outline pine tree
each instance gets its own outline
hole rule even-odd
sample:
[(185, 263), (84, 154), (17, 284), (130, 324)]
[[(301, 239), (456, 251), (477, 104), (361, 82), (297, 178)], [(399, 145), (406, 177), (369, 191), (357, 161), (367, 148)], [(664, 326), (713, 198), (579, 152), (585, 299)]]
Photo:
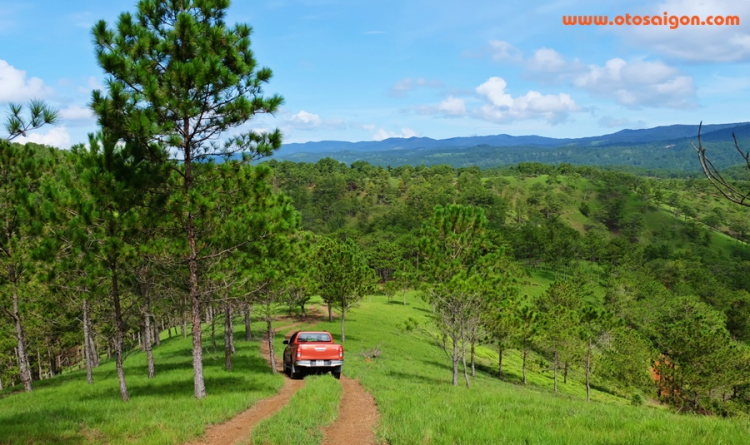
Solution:
[(329, 303), (329, 317), (330, 315), (330, 305), (335, 304), (341, 312), (341, 342), (345, 343), (345, 322), (346, 312), (364, 296), (366, 292), (371, 291), (377, 279), (373, 270), (368, 266), (366, 257), (360, 248), (352, 240), (342, 241), (330, 238), (321, 238), (318, 242), (316, 257), (318, 262), (318, 267), (316, 280), (319, 285), (320, 292)]
[(453, 378), (452, 382), (455, 387), (458, 383), (458, 364), (462, 361), (467, 388), (470, 382), (466, 370), (466, 344), (474, 342), (476, 330), (482, 321), (482, 314), (491, 306), (498, 307), (509, 294), (513, 279), (512, 268), (506, 261), (503, 250), (493, 242), (487, 231), (488, 222), (481, 208), (456, 205), (448, 205), (444, 207), (436, 207), (432, 218), (423, 225), (419, 242), (420, 252), (419, 274), (427, 291), (428, 299), (435, 310), (434, 320), (442, 335), (450, 339), (452, 348), (449, 354), (452, 361)]
[[(2, 272), (2, 291), (0, 298), (0, 311), (9, 316), (13, 323), (16, 339), (16, 350), (21, 380), (26, 391), (32, 391), (32, 379), (24, 330), (23, 313), (23, 287), (30, 278), (32, 268), (30, 253), (37, 246), (40, 220), (35, 214), (40, 198), (40, 189), (44, 173), (52, 170), (52, 158), (44, 158), (30, 145), (20, 146), (10, 142), (44, 125), (55, 123), (57, 119), (57, 113), (40, 101), (30, 101), (27, 114), (22, 105), (10, 104), (10, 112), (5, 125), (8, 135), (0, 140), (0, 217), (4, 222), (0, 231), (0, 268)], [(5, 301), (9, 294), (11, 302)]]
[(230, 28), (224, 21), (229, 0), (140, 0), (135, 15), (126, 12), (120, 15), (115, 29), (110, 29), (103, 20), (92, 28), (98, 62), (107, 74), (107, 95), (98, 90), (93, 93), (93, 107), (101, 125), (122, 140), (133, 142), (136, 150), (164, 163), (164, 153), (171, 153), (179, 162), (169, 164), (176, 176), (169, 210), (183, 229), (184, 259), (189, 267), (188, 285), (191, 314), (193, 342), (194, 396), (199, 399), (206, 396), (203, 374), (201, 335), (201, 297), (199, 287), (200, 263), (205, 257), (216, 254), (200, 239), (205, 230), (201, 215), (218, 197), (212, 194), (199, 194), (202, 184), (212, 181), (214, 169), (204, 162), (241, 153), (245, 159), (269, 155), (282, 144), (280, 131), (262, 135), (252, 132), (222, 138), (226, 132), (243, 124), (258, 113), (273, 113), (283, 101), (279, 96), (263, 97), (262, 87), (271, 77), (270, 69), (257, 67), (250, 45), (251, 28), (243, 23)]

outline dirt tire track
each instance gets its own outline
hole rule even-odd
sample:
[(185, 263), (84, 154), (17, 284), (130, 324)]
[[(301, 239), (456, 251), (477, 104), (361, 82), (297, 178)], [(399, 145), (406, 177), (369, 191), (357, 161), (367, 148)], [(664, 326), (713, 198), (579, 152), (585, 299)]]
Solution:
[(304, 384), (303, 380), (297, 381), (285, 378), (284, 385), (279, 393), (269, 398), (258, 401), (255, 405), (222, 424), (214, 425), (208, 428), (204, 439), (191, 442), (188, 445), (230, 445), (250, 439), (252, 430), (258, 423), (270, 417), (285, 406), (291, 398)]
[[(211, 426), (207, 429), (203, 439), (190, 442), (186, 445), (231, 445), (243, 441), (248, 441), (251, 437), (252, 429), (262, 421), (272, 416), (286, 405), (294, 394), (304, 386), (304, 380), (293, 380), (285, 377), (284, 384), (279, 393), (271, 397), (259, 401), (251, 407), (224, 423)], [(266, 336), (260, 342), (260, 352), (270, 366), (270, 353)], [(279, 329), (291, 329), (304, 322), (297, 322)], [(281, 365), (277, 360), (277, 371), (284, 373)]]
[[(204, 438), (187, 443), (186, 445), (233, 445), (239, 442), (250, 441), (252, 429), (262, 421), (272, 416), (286, 405), (294, 394), (304, 386), (304, 380), (293, 380), (287, 377), (279, 393), (273, 396), (259, 401), (251, 407), (224, 423), (208, 427)], [(295, 328), (301, 325), (318, 321), (324, 316), (319, 308), (311, 307), (307, 316), (299, 321), (276, 328), (276, 330), (287, 330), (285, 337), (290, 338)], [(265, 358), (270, 368), (270, 351), (268, 346), (267, 337), (263, 336), (260, 342), (261, 355)], [(283, 365), (282, 360), (276, 360), (277, 366), (277, 371), (283, 373)], [(287, 318), (281, 321), (292, 321)]]
[(335, 422), (325, 430), (325, 437), (322, 443), (324, 445), (377, 445), (374, 430), (379, 421), (379, 411), (372, 395), (365, 391), (358, 381), (342, 376), (341, 381), (343, 393), (339, 409), (339, 415)]

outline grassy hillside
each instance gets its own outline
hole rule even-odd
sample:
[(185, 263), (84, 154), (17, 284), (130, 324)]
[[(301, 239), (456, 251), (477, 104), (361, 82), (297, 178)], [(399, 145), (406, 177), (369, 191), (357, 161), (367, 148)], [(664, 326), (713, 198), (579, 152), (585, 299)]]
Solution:
[[(512, 350), (505, 356), (505, 380), (495, 377), (497, 353), (481, 346), (478, 350), (478, 371), (469, 388), (450, 386), (451, 374), (447, 355), (426, 335), (403, 329), (407, 320), (427, 326), (428, 306), (412, 294), (406, 295), (407, 304), (381, 296), (367, 297), (347, 318), (346, 375), (357, 379), (375, 396), (381, 415), (377, 436), (386, 443), (476, 444), (481, 443), (573, 444), (650, 443), (655, 444), (706, 443), (742, 444), (750, 434), (750, 425), (746, 420), (674, 414), (650, 403), (643, 407), (630, 406), (629, 401), (600, 390), (594, 390), (592, 403), (585, 403), (585, 391), (580, 375), (573, 373), (567, 384), (560, 383), (560, 393), (553, 394), (551, 374), (540, 360), (531, 360), (528, 387), (520, 385), (520, 355)], [(205, 361), (209, 397), (197, 403), (191, 395), (190, 339), (174, 338), (155, 348), (157, 377), (149, 382), (145, 377), (145, 354), (134, 352), (125, 362), (132, 401), (123, 404), (119, 399), (113, 363), (106, 363), (94, 371), (95, 385), (86, 385), (84, 372), (76, 372), (39, 383), (35, 392), (7, 394), (0, 401), (1, 443), (132, 443), (155, 444), (180, 443), (200, 435), (208, 424), (221, 422), (280, 389), (283, 376), (272, 376), (259, 353), (258, 342), (237, 341), (233, 372), (224, 372), (221, 354), (207, 354)], [(292, 436), (308, 444), (320, 443), (320, 429), (335, 417), (340, 391), (338, 382), (329, 376), (307, 378), (305, 387), (293, 397), (291, 404), (257, 427), (254, 443), (283, 444)], [(535, 275), (526, 291), (537, 292), (550, 281), (542, 275)], [(330, 330), (338, 338), (339, 321), (317, 323), (316, 328)], [(361, 353), (378, 346), (383, 354), (368, 360)], [(277, 352), (281, 352), (283, 327), (276, 339)], [(236, 338), (243, 336), (239, 325)]]
[[(233, 372), (224, 371), (223, 334), (217, 333), (219, 352), (213, 353), (209, 334), (204, 337), (204, 366), (208, 398), (197, 402), (193, 396), (193, 384), (191, 338), (169, 338), (162, 332), (162, 345), (154, 348), (156, 378), (147, 380), (146, 354), (134, 351), (123, 363), (131, 399), (128, 403), (120, 400), (114, 361), (107, 361), (93, 371), (94, 385), (87, 385), (85, 371), (72, 372), (52, 379), (35, 382), (35, 390), (30, 393), (17, 392), (0, 396), (0, 443), (44, 443), (67, 444), (96, 443), (120, 444), (131, 443), (154, 444), (181, 443), (202, 434), (207, 424), (222, 422), (263, 398), (276, 394), (283, 384), (283, 376), (270, 374), (267, 363), (260, 355), (258, 341), (235, 340), (237, 353), (233, 357)], [(244, 328), (238, 324), (236, 338), (244, 338)], [(254, 336), (261, 338), (259, 330)], [(261, 328), (257, 323), (252, 329)]]
[[(750, 436), (750, 424), (742, 420), (727, 420), (721, 418), (677, 415), (654, 406), (630, 407), (627, 401), (599, 391), (594, 391), (594, 401), (587, 404), (583, 398), (586, 390), (577, 378), (562, 387), (561, 394), (551, 394), (551, 375), (547, 372), (532, 372), (529, 377), (534, 386), (523, 387), (517, 383), (521, 365), (514, 354), (506, 363), (510, 382), (501, 381), (492, 375), (495, 357), (487, 349), (481, 352), (480, 370), (469, 389), (450, 386), (451, 373), (447, 356), (425, 337), (404, 331), (400, 327), (409, 317), (423, 321), (429, 309), (425, 304), (413, 298), (407, 299), (408, 305), (388, 301), (385, 297), (373, 297), (362, 302), (360, 307), (347, 316), (347, 333), (345, 374), (357, 378), (374, 396), (381, 412), (381, 424), (378, 429), (378, 436), (387, 443), (400, 444), (432, 443), (437, 444), (521, 443), (526, 444), (599, 444), (632, 443), (667, 444), (745, 444)], [(380, 344), (382, 355), (369, 361), (359, 354)], [(335, 335), (339, 330), (338, 323), (320, 323), (319, 328), (331, 330)]]

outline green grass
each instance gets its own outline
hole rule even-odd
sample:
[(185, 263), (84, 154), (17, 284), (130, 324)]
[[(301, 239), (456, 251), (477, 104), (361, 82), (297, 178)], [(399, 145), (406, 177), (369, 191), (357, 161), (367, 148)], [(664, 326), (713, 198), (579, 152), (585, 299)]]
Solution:
[(259, 445), (284, 445), (288, 444), (311, 445), (319, 444), (323, 437), (323, 428), (329, 425), (337, 418), (339, 405), (342, 393), (340, 382), (329, 375), (312, 375), (305, 378), (305, 386), (296, 393), (285, 407), (275, 415), (259, 424), (253, 431), (252, 444)]
[[(374, 396), (382, 416), (377, 431), (378, 439), (391, 444), (582, 444), (745, 444), (750, 436), (750, 426), (746, 420), (674, 414), (663, 408), (629, 406), (626, 400), (595, 389), (592, 402), (586, 403), (580, 372), (572, 374), (568, 384), (560, 384), (560, 393), (553, 394), (551, 374), (535, 356), (528, 363), (529, 386), (520, 385), (520, 357), (517, 351), (509, 351), (504, 359), (505, 381), (494, 376), (498, 354), (490, 348), (480, 347), (477, 351), (478, 374), (471, 381), (471, 388), (451, 386), (450, 359), (427, 336), (401, 328), (409, 317), (427, 326), (428, 305), (409, 293), (406, 307), (399, 300), (389, 303), (384, 295), (369, 297), (347, 315), (344, 374), (357, 379)], [(190, 339), (174, 338), (155, 348), (157, 378), (146, 380), (145, 354), (135, 352), (124, 362), (132, 401), (120, 402), (114, 366), (110, 361), (94, 371), (95, 385), (86, 385), (83, 371), (36, 383), (35, 392), (13, 394), (0, 399), (0, 443), (147, 443), (180, 443), (202, 435), (207, 425), (227, 420), (260, 399), (275, 394), (283, 383), (282, 375), (271, 375), (255, 341), (245, 342), (239, 325), (232, 373), (223, 371), (223, 354), (206, 353), (204, 360), (208, 397), (200, 402), (193, 399)], [(322, 428), (335, 420), (341, 395), (340, 383), (328, 375), (307, 377), (306, 386), (295, 395), (289, 405), (255, 429), (253, 443), (320, 443)], [(359, 353), (379, 345), (383, 354), (369, 362)], [(315, 325), (338, 336), (340, 325), (336, 320)], [(534, 274), (531, 280), (541, 288), (550, 280), (542, 274)], [(283, 326), (275, 339), (278, 357), (282, 351)], [(254, 323), (255, 337), (261, 338), (262, 323)]]
[[(386, 297), (373, 297), (372, 302), (365, 298), (359, 307), (347, 315), (347, 337), (344, 373), (359, 380), (374, 396), (381, 412), (381, 419), (377, 434), (380, 439), (391, 444), (496, 444), (630, 444), (746, 444), (750, 435), (750, 424), (738, 420), (673, 414), (667, 410), (625, 405), (627, 401), (595, 390), (592, 403), (585, 402), (585, 390), (578, 377), (566, 385), (560, 383), (561, 394), (550, 392), (551, 376), (536, 369), (529, 372), (529, 380), (535, 385), (525, 387), (516, 383), (520, 374), (520, 361), (516, 352), (509, 354), (505, 362), (508, 381), (502, 381), (493, 376), (495, 355), (485, 348), (480, 349), (479, 371), (470, 388), (452, 386), (449, 358), (426, 337), (398, 328), (409, 317), (424, 321), (430, 309), (414, 297), (408, 298), (408, 306), (387, 302)], [(358, 353), (381, 344), (382, 356), (368, 362)], [(329, 330), (338, 336), (339, 322), (321, 323), (316, 328)]]
[[(239, 324), (235, 337), (236, 353), (233, 357), (233, 372), (224, 371), (223, 330), (217, 332), (218, 353), (212, 353), (210, 337), (204, 329), (204, 371), (208, 397), (200, 401), (194, 400), (191, 346), (191, 338), (166, 339), (154, 351), (157, 376), (151, 380), (147, 379), (146, 357), (144, 353), (133, 353), (125, 360), (124, 368), (131, 401), (121, 402), (114, 362), (109, 360), (93, 371), (94, 385), (87, 385), (85, 371), (74, 372), (36, 383), (32, 393), (16, 393), (0, 399), (0, 443), (48, 443), (65, 444), (96, 443), (121, 444), (128, 443), (151, 444), (180, 443), (201, 435), (207, 425), (222, 422), (251, 406), (258, 400), (276, 394), (283, 384), (283, 376), (271, 374), (266, 361), (260, 356), (258, 341), (244, 341), (244, 328)], [(256, 340), (261, 337), (261, 323), (255, 323), (253, 327)]]

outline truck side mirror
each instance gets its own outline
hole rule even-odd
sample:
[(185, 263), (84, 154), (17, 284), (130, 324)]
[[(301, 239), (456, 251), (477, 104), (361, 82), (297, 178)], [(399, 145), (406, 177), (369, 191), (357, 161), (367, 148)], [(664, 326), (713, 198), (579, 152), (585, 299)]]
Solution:
[(285, 340), (284, 339), (283, 344), (287, 345), (285, 344), (289, 344), (289, 340)]

